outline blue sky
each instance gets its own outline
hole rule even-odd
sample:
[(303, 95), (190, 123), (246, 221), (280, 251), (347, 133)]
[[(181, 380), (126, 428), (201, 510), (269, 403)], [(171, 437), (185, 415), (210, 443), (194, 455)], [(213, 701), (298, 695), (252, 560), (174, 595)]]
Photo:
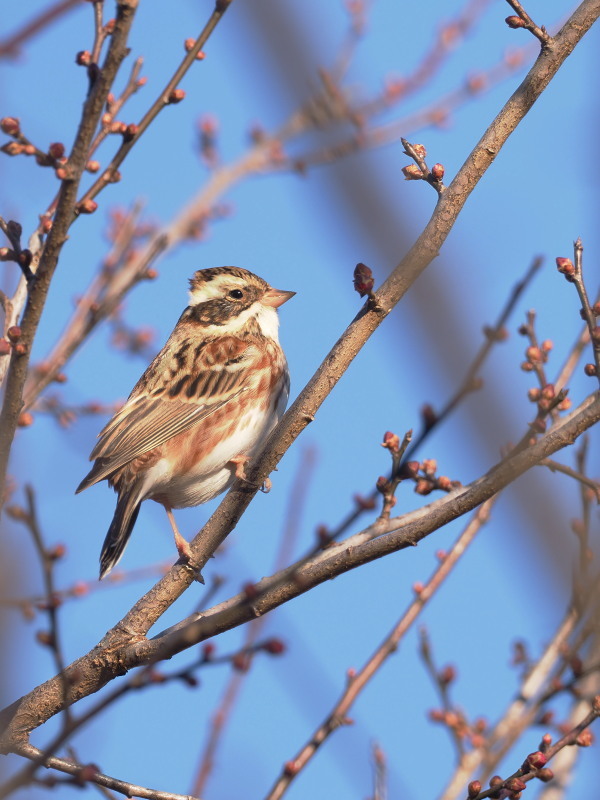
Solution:
[[(547, 261), (510, 322), (510, 340), (496, 349), (484, 371), (485, 391), (470, 398), (419, 455), (437, 458), (441, 472), (467, 483), (489, 468), (507, 440), (519, 438), (533, 413), (525, 395), (533, 380), (519, 370), (525, 343), (515, 332), (529, 307), (537, 309), (539, 337), (555, 341), (549, 370), (557, 371), (580, 327), (577, 297), (553, 268), (554, 256), (570, 255), (574, 238), (583, 237), (590, 292), (596, 290), (598, 249), (596, 156), (598, 31), (592, 29), (510, 140), (468, 202), (440, 256), (372, 338), (299, 441), (282, 460), (270, 495), (259, 495), (207, 573), (227, 576), (220, 598), (236, 592), (243, 583), (271, 573), (294, 481), (306, 447), (316, 449), (316, 464), (303, 514), (297, 555), (310, 548), (318, 523), (333, 525), (350, 510), (354, 492), (367, 493), (389, 464), (379, 443), (385, 430), (418, 429), (421, 404), (443, 405), (481, 342), (481, 327), (493, 321), (535, 254)], [(407, 161), (398, 143), (307, 172), (248, 177), (219, 200), (231, 208), (201, 242), (187, 242), (158, 263), (158, 279), (141, 285), (125, 302), (124, 317), (131, 326), (152, 326), (156, 351), (163, 344), (186, 302), (187, 279), (198, 268), (228, 264), (243, 266), (298, 295), (281, 309), (281, 337), (292, 373), (292, 397), (301, 389), (361, 305), (351, 283), (355, 263), (368, 263), (381, 283), (428, 221), (436, 196), (426, 185), (401, 179)], [(123, 180), (100, 195), (97, 214), (77, 220), (62, 256), (34, 351), (34, 361), (47, 354), (106, 252), (105, 230), (110, 209), (142, 198), (148, 218), (167, 224), (203, 186), (208, 175), (195, 150), (197, 119), (209, 113), (218, 119), (221, 163), (235, 162), (247, 149), (250, 126), (278, 129), (318, 85), (317, 67), (332, 65), (348, 24), (341, 3), (235, 2), (205, 49), (207, 56), (182, 82), (187, 99), (162, 113), (122, 167)], [(265, 631), (288, 642), (284, 658), (257, 657), (223, 742), (206, 798), (263, 797), (283, 763), (293, 756), (338, 698), (348, 666), (360, 667), (410, 601), (412, 584), (433, 571), (435, 550), (448, 546), (465, 522), (458, 521), (415, 548), (342, 576), (270, 615)], [(577, 489), (564, 478), (537, 471), (501, 497), (492, 520), (424, 616), (439, 664), (457, 664), (456, 701), (472, 715), (496, 719), (517, 688), (517, 674), (508, 667), (511, 641), (525, 637), (539, 653), (564, 611), (573, 552), (568, 520), (577, 513)], [(338, 795), (366, 797), (371, 790), (370, 746), (377, 740), (389, 758), (390, 797), (435, 797), (451, 768), (452, 750), (445, 732), (427, 721), (427, 710), (438, 703), (418, 657), (415, 630), (361, 697), (352, 714), (355, 726), (338, 731), (289, 791), (290, 800)], [(74, 740), (79, 757), (120, 778), (179, 793), (189, 792), (209, 721), (230, 673), (225, 667), (203, 671), (201, 688), (159, 687), (134, 695)], [(37, 415), (33, 426), (18, 433), (10, 468), (17, 481), (35, 486), (46, 539), (65, 543), (69, 553), (56, 571), (60, 587), (95, 578), (100, 547), (113, 512), (114, 497), (103, 484), (75, 497), (74, 490), (88, 468), (87, 457), (103, 418), (81, 418), (65, 432), (48, 417)], [(18, 116), (26, 135), (39, 146), (72, 139), (86, 86), (85, 72), (74, 64), (75, 53), (92, 45), (91, 7), (86, 4), (29, 44), (17, 61), (0, 63), (1, 116)], [(436, 1), (421, 5), (417, 20), (397, 1), (377, 0), (346, 81), (355, 96), (370, 97), (387, 77), (407, 75), (418, 64), (442, 18), (455, 14), (461, 5)], [(137, 121), (172, 74), (183, 52), (182, 41), (200, 30), (210, 7), (180, 0), (173, 14), (173, 4), (141, 4), (131, 40), (132, 57), (143, 54), (148, 82), (120, 117)], [(492, 1), (475, 30), (425, 89), (387, 117), (407, 116), (499, 61), (507, 50), (529, 43), (526, 32), (507, 29), (507, 4)], [(108, 347), (111, 334), (105, 325), (67, 366), (68, 383), (55, 389), (68, 403), (113, 402), (126, 396), (147, 364)], [(450, 179), (523, 75), (519, 72), (454, 113), (446, 126), (406, 134), (427, 146), (430, 162), (442, 162)], [(68, 661), (91, 648), (151, 583), (149, 579), (93, 593), (61, 611)], [(28, 233), (57, 187), (54, 175), (27, 158), (0, 159), (0, 214), (20, 220)], [(43, 619), (25, 625), (9, 616), (13, 679), (4, 689), (7, 702), (54, 673), (50, 656), (31, 641)], [(165, 561), (174, 556), (170, 530), (161, 507), (147, 503), (143, 509), (122, 564), (124, 570)], [(21, 528), (5, 523), (3, 551), (11, 566), (10, 594), (38, 593), (41, 583), (30, 543)], [(269, 23), (276, 13), (291, 18), (299, 61), (284, 63), (277, 31)], [(536, 0), (526, 6), (534, 19), (550, 28), (571, 10), (569, 2)], [(191, 539), (217, 503), (176, 513), (183, 534)], [(15, 30), (42, 2), (4, 8), (3, 32)], [(161, 628), (188, 614), (202, 595), (194, 586), (161, 621)], [(593, 756), (585, 751), (569, 800), (586, 797)], [(528, 734), (507, 769), (538, 745), (540, 730)], [(239, 647), (244, 632), (234, 631), (218, 639), (220, 653)], [(397, 508), (415, 508), (423, 501), (404, 486)], [(326, 136), (315, 132), (289, 148), (301, 154)], [(574, 402), (593, 388), (581, 375), (571, 383)], [(184, 653), (167, 666), (174, 669), (192, 659)], [(111, 140), (99, 156), (105, 164), (114, 145)]]

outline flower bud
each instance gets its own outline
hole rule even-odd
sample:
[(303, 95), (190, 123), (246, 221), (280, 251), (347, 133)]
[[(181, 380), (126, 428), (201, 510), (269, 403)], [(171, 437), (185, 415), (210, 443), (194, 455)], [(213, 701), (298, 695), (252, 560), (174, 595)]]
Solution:
[(95, 212), (98, 208), (98, 204), (94, 200), (90, 199), (86, 199), (79, 204), (78, 209), (81, 214), (91, 214)]
[(468, 796), (469, 800), (474, 800), (481, 791), (482, 785), (480, 781), (475, 780), (468, 783)]
[(431, 169), (431, 175), (434, 180), (438, 182), (442, 181), (445, 173), (445, 170), (442, 164), (436, 163)]
[(597, 372), (597, 370), (596, 365), (592, 363), (587, 363), (584, 368), (584, 372), (588, 377), (592, 377), (596, 376)]
[(575, 267), (572, 262), (571, 259), (562, 257), (557, 257), (556, 262), (557, 268), (560, 273), (564, 274), (566, 278), (571, 280), (575, 273)]
[(17, 136), (20, 132), (20, 124), (18, 118), (10, 117), (5, 117), (0, 120), (0, 129), (4, 133), (11, 136)]
[(168, 97), (167, 103), (171, 104), (175, 104), (180, 102), (184, 99), (185, 95), (185, 91), (179, 88), (172, 90)]
[(50, 143), (48, 153), (49, 151), (49, 155), (56, 159), (64, 158), (63, 157), (65, 153), (65, 149), (64, 145), (60, 142)]
[(84, 50), (77, 53), (75, 60), (76, 64), (83, 66), (89, 66), (91, 63), (91, 54), (88, 50)]
[(550, 781), (554, 778), (554, 774), (551, 768), (542, 768), (538, 773), (536, 777), (541, 781), (546, 783)]
[(387, 430), (383, 438), (382, 447), (390, 450), (393, 454), (397, 454), (399, 452), (400, 442), (398, 435), (393, 433)]
[(354, 289), (358, 292), (360, 297), (371, 294), (374, 286), (374, 281), (373, 274), (370, 268), (361, 262), (359, 262), (354, 269), (353, 280)]
[(545, 766), (548, 760), (546, 755), (540, 751), (537, 751), (528, 755), (524, 765), (524, 768), (526, 764), (530, 768), (539, 769)]
[(519, 16), (515, 15), (511, 15), (506, 18), (505, 21), (508, 26), (513, 29), (516, 29), (525, 27), (525, 23)]
[(15, 325), (8, 328), (7, 332), (7, 336), (10, 341), (14, 343), (18, 341), (21, 336), (21, 328)]
[(274, 637), (267, 640), (262, 644), (262, 649), (272, 655), (279, 655), (284, 653), (286, 649), (285, 643), (281, 640)]
[(423, 174), (421, 170), (415, 164), (411, 164), (402, 168), (402, 172), (406, 180), (419, 180), (423, 178)]

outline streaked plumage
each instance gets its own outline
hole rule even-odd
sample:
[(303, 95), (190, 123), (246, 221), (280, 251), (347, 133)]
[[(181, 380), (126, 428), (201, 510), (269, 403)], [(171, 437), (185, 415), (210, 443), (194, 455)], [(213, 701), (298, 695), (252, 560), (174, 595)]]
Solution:
[(295, 293), (275, 290), (253, 273), (232, 266), (197, 271), (190, 282), (190, 303), (181, 316), (167, 342), (139, 380), (122, 409), (106, 424), (90, 457), (96, 463), (78, 488), (78, 492), (106, 478), (119, 494), (115, 514), (102, 548), (100, 578), (104, 577), (120, 559), (133, 528), (142, 501), (150, 498), (162, 504), (169, 514), (180, 554), (185, 555), (187, 544), (177, 532), (170, 510), (204, 503), (229, 487), (244, 460), (255, 454), (284, 411), (289, 393), (289, 377), (285, 357), (278, 341), (278, 308)]

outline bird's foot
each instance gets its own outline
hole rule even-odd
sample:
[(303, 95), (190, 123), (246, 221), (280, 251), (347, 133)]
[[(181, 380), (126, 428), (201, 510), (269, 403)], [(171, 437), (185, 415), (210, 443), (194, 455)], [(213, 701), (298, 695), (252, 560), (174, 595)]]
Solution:
[(247, 478), (245, 471), (245, 467), (249, 460), (250, 460), (248, 456), (240, 455), (230, 459), (230, 463), (235, 466), (235, 474), (234, 472), (236, 478), (245, 482), (250, 483)]

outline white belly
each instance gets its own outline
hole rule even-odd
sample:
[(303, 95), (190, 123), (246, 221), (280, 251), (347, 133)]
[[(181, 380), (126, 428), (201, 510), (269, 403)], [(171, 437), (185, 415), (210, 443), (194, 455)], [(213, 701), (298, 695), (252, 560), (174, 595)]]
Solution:
[(185, 474), (174, 474), (168, 461), (164, 458), (148, 471), (145, 482), (147, 487), (145, 497), (150, 498), (157, 495), (167, 498), (172, 508), (195, 506), (208, 501), (227, 489), (234, 479), (235, 466), (230, 463), (232, 458), (241, 455), (251, 457), (258, 452), (283, 412), (288, 398), (284, 397), (278, 408), (267, 411), (249, 410), (233, 435), (222, 441), (203, 459)]

